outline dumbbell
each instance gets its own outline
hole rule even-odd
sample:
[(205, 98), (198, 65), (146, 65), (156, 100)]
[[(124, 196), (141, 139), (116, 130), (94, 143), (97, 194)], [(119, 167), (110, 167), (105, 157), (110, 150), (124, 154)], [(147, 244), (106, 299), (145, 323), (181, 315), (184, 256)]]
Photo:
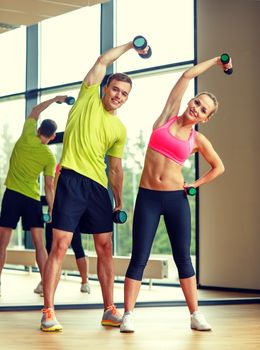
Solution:
[[(65, 98), (64, 103), (68, 104), (69, 105), (73, 105), (75, 102), (75, 98), (71, 96), (69, 96)], [(61, 104), (62, 102), (57, 101), (58, 104)]]
[(190, 187), (186, 187), (185, 189), (187, 194), (191, 196), (195, 196), (197, 192), (196, 188), (192, 186)]
[(42, 221), (45, 223), (49, 223), (51, 220), (50, 214), (48, 213), (43, 213), (42, 216)]
[(118, 211), (113, 212), (113, 219), (114, 223), (121, 224), (125, 223), (127, 220), (127, 213), (125, 211), (117, 210)]
[[(220, 57), (220, 59), (223, 65), (228, 64), (230, 61), (230, 57), (227, 53), (223, 53)], [(230, 75), (234, 72), (233, 71), (232, 67), (228, 68), (224, 68), (224, 73), (225, 73), (229, 75)]]
[(149, 45), (148, 47), (147, 41), (143, 36), (139, 35), (140, 36), (136, 36), (133, 41), (133, 45), (134, 47), (137, 51), (146, 49), (146, 48), (148, 49), (146, 53), (139, 53), (138, 51), (139, 56), (146, 59), (150, 57), (151, 57), (152, 53), (151, 47)]

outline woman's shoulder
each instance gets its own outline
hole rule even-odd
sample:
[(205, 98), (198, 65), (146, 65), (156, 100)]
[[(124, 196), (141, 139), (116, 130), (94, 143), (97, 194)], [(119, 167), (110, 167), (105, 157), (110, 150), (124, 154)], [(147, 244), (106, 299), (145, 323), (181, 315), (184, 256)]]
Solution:
[(205, 135), (198, 131), (195, 131), (195, 142), (197, 146), (201, 146), (209, 144), (211, 144), (209, 140)]

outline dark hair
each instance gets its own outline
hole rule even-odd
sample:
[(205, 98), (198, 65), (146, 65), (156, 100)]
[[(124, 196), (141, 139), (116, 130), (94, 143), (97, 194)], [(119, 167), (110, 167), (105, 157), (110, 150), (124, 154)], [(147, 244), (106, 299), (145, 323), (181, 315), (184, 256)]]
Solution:
[(132, 82), (131, 78), (127, 75), (123, 73), (115, 73), (108, 76), (106, 84), (108, 87), (112, 80), (115, 80), (124, 82), (129, 83), (132, 88)]
[(39, 134), (48, 138), (52, 136), (56, 131), (57, 130), (57, 126), (56, 122), (50, 119), (46, 119), (44, 120), (43, 120), (39, 128)]

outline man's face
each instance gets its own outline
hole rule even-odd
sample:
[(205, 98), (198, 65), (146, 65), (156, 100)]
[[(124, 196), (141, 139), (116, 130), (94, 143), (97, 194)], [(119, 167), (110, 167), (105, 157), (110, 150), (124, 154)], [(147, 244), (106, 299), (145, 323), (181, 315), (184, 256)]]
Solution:
[(102, 99), (103, 104), (105, 109), (109, 112), (114, 111), (120, 107), (127, 101), (128, 97), (129, 94), (131, 90), (131, 86), (129, 83), (120, 81), (114, 79), (110, 82), (109, 86), (105, 86), (104, 89), (104, 95)]

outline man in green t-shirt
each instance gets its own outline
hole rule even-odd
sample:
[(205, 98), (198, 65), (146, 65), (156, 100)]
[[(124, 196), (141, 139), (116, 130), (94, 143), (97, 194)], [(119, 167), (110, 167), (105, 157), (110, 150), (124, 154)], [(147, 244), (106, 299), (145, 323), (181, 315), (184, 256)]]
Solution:
[[(42, 331), (60, 331), (62, 327), (55, 317), (54, 308), (54, 296), (60, 276), (62, 260), (71, 241), (74, 230), (79, 225), (81, 232), (86, 232), (93, 235), (98, 260), (97, 267), (98, 276), (101, 287), (104, 305), (104, 312), (101, 323), (105, 326), (120, 326), (122, 318), (114, 305), (113, 295), (114, 273), (112, 254), (112, 212), (122, 209), (122, 186), (123, 180), (122, 159), (124, 147), (126, 140), (126, 129), (114, 112), (127, 101), (132, 85), (131, 79), (125, 74), (117, 73), (110, 76), (104, 88), (104, 94), (101, 100), (99, 93), (99, 89), (106, 72), (107, 67), (123, 54), (133, 48), (133, 42), (110, 49), (100, 56), (83, 81), (77, 100), (70, 111), (64, 135), (64, 144), (61, 162), (61, 172), (57, 186), (53, 210), (53, 238), (52, 249), (45, 266), (44, 275), (44, 306), (41, 327)], [(115, 204), (113, 209), (107, 190), (108, 181), (113, 194)], [(108, 179), (106, 173), (105, 155), (108, 155)]]
[(1, 287), (1, 274), (6, 258), (6, 250), (12, 234), (12, 230), (16, 228), (18, 222), (21, 216), (24, 230), (30, 230), (35, 248), (36, 252), (36, 259), (41, 275), (43, 275), (44, 266), (47, 259), (47, 253), (44, 245), (43, 236), (42, 205), (40, 201), (39, 184), (38, 179), (41, 172), (44, 176), (45, 192), (50, 214), (51, 216), (54, 197), (54, 186), (55, 158), (47, 144), (55, 138), (57, 126), (53, 120), (47, 119), (43, 120), (37, 131), (37, 122), (41, 112), (45, 110), (48, 106), (55, 102), (61, 103), (65, 101), (66, 96), (57, 96), (35, 106), (25, 122), (22, 133), (15, 145), (11, 155), (8, 173), (5, 183), (6, 187), (2, 202), (0, 221), (0, 289)]

